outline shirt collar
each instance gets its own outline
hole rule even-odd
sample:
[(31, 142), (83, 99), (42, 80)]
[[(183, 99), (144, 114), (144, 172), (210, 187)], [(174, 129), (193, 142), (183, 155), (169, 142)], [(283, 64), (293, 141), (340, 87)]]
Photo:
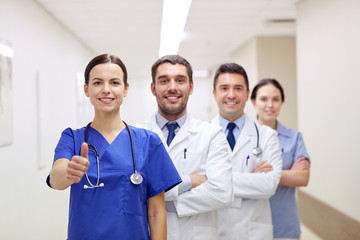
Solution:
[[(240, 133), (243, 127), (245, 122), (246, 114), (244, 113), (243, 115), (234, 121), (235, 124), (238, 129), (239, 127)], [(227, 124), (228, 125), (230, 121), (224, 118), (220, 115), (219, 116), (219, 120), (220, 126), (223, 128), (224, 132), (227, 128)]]
[(179, 126), (180, 129), (184, 124), (186, 120), (187, 116), (187, 113), (186, 113), (182, 116), (176, 120), (174, 121), (169, 121), (165, 118), (158, 113), (160, 112), (156, 112), (155, 118), (156, 120), (156, 122), (160, 129), (163, 129), (168, 122), (176, 122)]

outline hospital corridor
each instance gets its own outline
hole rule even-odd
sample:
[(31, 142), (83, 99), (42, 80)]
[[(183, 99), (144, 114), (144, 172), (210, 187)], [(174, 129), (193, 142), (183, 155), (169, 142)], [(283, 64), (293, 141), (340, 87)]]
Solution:
[[(360, 173), (360, 159), (356, 152), (360, 147), (360, 109), (357, 105), (360, 101), (360, 30), (360, 0), (352, 0), (146, 0), (0, 0), (0, 155), (2, 188), (0, 195), (0, 240), (61, 240), (68, 239), (69, 199), (75, 189), (54, 190), (45, 183), (53, 167), (55, 150), (64, 130), (84, 128), (99, 112), (90, 88), (84, 83), (88, 75), (85, 71), (90, 60), (102, 54), (118, 56), (126, 65), (128, 90), (125, 84), (121, 99), (121, 118), (131, 127), (150, 119), (160, 107), (161, 99), (155, 94), (159, 91), (152, 75), (152, 66), (159, 57), (178, 54), (192, 65), (192, 87), (187, 104), (187, 115), (208, 123), (221, 114), (219, 97), (214, 79), (220, 66), (226, 63), (236, 63), (246, 69), (249, 89), (244, 108), (247, 117), (259, 125), (261, 109), (251, 97), (251, 92), (261, 79), (276, 79), (281, 85), (286, 95), (276, 121), (300, 133), (310, 159), (310, 176), (307, 186), (297, 186), (295, 192), (301, 237), (274, 237), (305, 240), (360, 240)], [(146, 176), (137, 175), (136, 160), (128, 163), (135, 175), (123, 184), (132, 184), (129, 188), (148, 181)], [(105, 175), (97, 166), (98, 179), (87, 184), (86, 188), (108, 187), (101, 182)], [(191, 159), (190, 147), (183, 147), (182, 160)], [(176, 216), (174, 205), (165, 204), (169, 216)], [(237, 200), (235, 192), (235, 205), (246, 204), (252, 197)], [(161, 180), (164, 190), (180, 183), (168, 177), (172, 181), (169, 187)], [(71, 148), (77, 140), (76, 132), (73, 142), (67, 143), (66, 148)], [(73, 147), (85, 158), (80, 145)], [(105, 106), (113, 99), (101, 99)], [(101, 226), (95, 225), (90, 227), (94, 232)], [(171, 172), (172, 164), (163, 167)], [(281, 146), (280, 158), (286, 154)], [(130, 137), (136, 142), (137, 132)], [(95, 156), (93, 148), (88, 153)], [(134, 209), (126, 209), (130, 215)], [(95, 211), (89, 207), (85, 212)], [(183, 78), (175, 84), (181, 85)], [(167, 100), (174, 102), (175, 96)], [(142, 142), (145, 150), (147, 142)]]

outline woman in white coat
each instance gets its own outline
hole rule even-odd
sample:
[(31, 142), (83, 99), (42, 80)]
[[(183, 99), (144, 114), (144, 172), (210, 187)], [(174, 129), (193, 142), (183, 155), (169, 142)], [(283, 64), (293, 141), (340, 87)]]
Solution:
[[(276, 131), (273, 130), (266, 126), (255, 125), (253, 121), (249, 119), (244, 112), (244, 108), (249, 96), (249, 92), (247, 75), (244, 69), (237, 64), (233, 63), (221, 65), (215, 74), (213, 94), (219, 108), (219, 115), (212, 120), (213, 123), (222, 127), (226, 135), (229, 135), (230, 130), (226, 129), (229, 123), (235, 124), (234, 137), (236, 141), (233, 149), (232, 156), (233, 178), (235, 199), (233, 203), (228, 207), (219, 210), (219, 233), (222, 240), (245, 240), (249, 239), (269, 240), (273, 238), (271, 215), (269, 202), (269, 198), (274, 194), (279, 182), (281, 174), (281, 151)], [(262, 153), (258, 156), (253, 153), (253, 149), (260, 146)]]

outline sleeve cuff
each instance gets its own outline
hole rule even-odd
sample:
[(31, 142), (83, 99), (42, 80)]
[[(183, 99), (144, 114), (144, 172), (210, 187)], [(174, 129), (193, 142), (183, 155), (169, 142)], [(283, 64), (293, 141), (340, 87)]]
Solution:
[(179, 195), (185, 192), (190, 190), (192, 185), (190, 177), (190, 175), (182, 175), (181, 178), (183, 180), (178, 186), (178, 193)]
[(50, 183), (50, 174), (49, 174), (46, 179), (46, 182), (49, 187), (52, 188), (51, 184)]

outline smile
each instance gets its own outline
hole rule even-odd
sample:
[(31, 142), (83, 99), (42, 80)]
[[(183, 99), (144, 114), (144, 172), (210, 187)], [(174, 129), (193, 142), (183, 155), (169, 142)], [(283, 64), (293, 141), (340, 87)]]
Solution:
[(110, 102), (114, 100), (114, 98), (100, 98), (99, 100), (103, 102)]
[(225, 102), (225, 104), (230, 105), (234, 105), (238, 103), (236, 102)]
[(176, 100), (180, 98), (179, 96), (165, 96), (166, 99), (172, 101)]

